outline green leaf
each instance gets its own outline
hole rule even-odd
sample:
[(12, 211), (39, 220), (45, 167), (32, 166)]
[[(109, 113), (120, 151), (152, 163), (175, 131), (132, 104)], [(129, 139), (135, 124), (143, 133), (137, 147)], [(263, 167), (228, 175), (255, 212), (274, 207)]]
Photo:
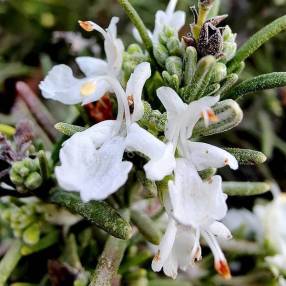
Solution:
[(69, 136), (71, 136), (78, 132), (81, 132), (87, 129), (84, 127), (79, 126), (66, 123), (62, 122), (56, 123), (54, 127), (63, 134)]
[(153, 222), (151, 218), (147, 215), (146, 214), (133, 209), (132, 211), (131, 209), (131, 220), (135, 225), (138, 229), (140, 233), (144, 236), (144, 238), (153, 244), (157, 245), (160, 243), (161, 237), (161, 233)]
[(222, 80), (221, 87), (217, 93), (218, 94), (222, 97), (220, 98), (224, 98), (227, 93), (233, 86), (238, 80), (239, 77), (238, 76), (236, 73), (231, 73), (233, 74), (229, 74), (223, 81)]
[(0, 262), (0, 285), (6, 285), (6, 282), (17, 265), (22, 255), (21, 256), (20, 250), (22, 246), (22, 242), (15, 240), (11, 245), (10, 247)]
[(45, 151), (42, 150), (38, 152), (39, 165), (41, 174), (42, 180), (45, 181), (50, 177), (50, 168), (48, 160), (46, 156), (46, 155)]
[(241, 165), (249, 165), (260, 164), (264, 163), (267, 159), (267, 157), (261, 152), (247, 149), (233, 148), (223, 148), (227, 151), (233, 155)]
[(261, 111), (258, 115), (258, 119), (261, 130), (261, 148), (263, 153), (267, 155), (265, 156), (271, 157), (273, 152), (274, 146), (275, 137), (275, 133), (273, 130), (273, 125), (270, 117), (268, 114), (268, 113)]
[(196, 70), (192, 80), (186, 88), (183, 95), (183, 99), (188, 103), (199, 98), (199, 97), (203, 95), (205, 90), (208, 85), (212, 75), (212, 71), (216, 61), (215, 57), (211, 56), (205, 56), (198, 62)]
[(211, 122), (208, 127), (206, 127), (203, 119), (201, 118), (196, 125), (193, 131), (193, 137), (209, 136), (227, 131), (233, 128), (238, 125), (241, 121), (243, 117), (243, 113), (239, 105), (235, 101), (228, 99), (217, 103), (213, 108), (215, 114), (218, 118), (218, 122)]
[(37, 243), (33, 245), (23, 245), (21, 248), (21, 254), (24, 256), (30, 255), (30, 254), (38, 252), (43, 250), (49, 247), (58, 242), (59, 236), (59, 235), (58, 231), (51, 231), (45, 236)]
[(267, 192), (270, 190), (270, 186), (268, 183), (260, 182), (224, 182), (223, 185), (223, 192), (230, 196), (248, 196), (259, 195)]
[(258, 76), (248, 80), (246, 80), (234, 87), (227, 95), (228, 98), (237, 99), (242, 96), (247, 94), (269, 89), (285, 86), (286, 86), (286, 72), (272, 72), (274, 73), (265, 74)]
[(286, 16), (282, 16), (263, 28), (255, 34), (250, 38), (248, 39), (238, 51), (233, 59), (228, 63), (228, 67), (229, 73), (234, 71), (234, 70), (239, 64), (250, 56), (260, 47), (267, 41), (281, 32), (286, 29)]
[(127, 240), (131, 237), (132, 233), (132, 229), (129, 223), (120, 216), (115, 209), (114, 209), (107, 203), (103, 201), (91, 201), (87, 203), (83, 203), (80, 198), (76, 193), (65, 192), (57, 188), (53, 192), (50, 197), (50, 201), (59, 205), (66, 208), (73, 213), (79, 214), (80, 215), (89, 221), (93, 223), (110, 234), (118, 238)]

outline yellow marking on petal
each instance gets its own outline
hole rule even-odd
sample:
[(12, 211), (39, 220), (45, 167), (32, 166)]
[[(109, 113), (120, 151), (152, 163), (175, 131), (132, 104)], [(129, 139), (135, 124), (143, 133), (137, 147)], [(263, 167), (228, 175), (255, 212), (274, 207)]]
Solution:
[(79, 20), (78, 22), (82, 29), (83, 29), (88, 32), (90, 32), (94, 30), (92, 24), (88, 21), (81, 21)]
[(82, 85), (80, 90), (81, 96), (89, 96), (93, 94), (95, 92), (96, 88), (96, 84), (93, 82), (87, 82)]
[(217, 115), (211, 110), (208, 110), (207, 112), (208, 118), (211, 122), (215, 123), (219, 121), (219, 119)]

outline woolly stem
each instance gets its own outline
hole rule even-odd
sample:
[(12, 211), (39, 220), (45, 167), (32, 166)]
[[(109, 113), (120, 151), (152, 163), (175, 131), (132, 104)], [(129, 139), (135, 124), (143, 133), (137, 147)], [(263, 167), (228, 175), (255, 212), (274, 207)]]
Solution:
[(151, 56), (153, 56), (153, 45), (152, 41), (149, 36), (147, 29), (144, 24), (141, 18), (137, 12), (128, 0), (118, 0), (119, 4), (120, 4), (131, 21), (137, 29), (146, 48)]

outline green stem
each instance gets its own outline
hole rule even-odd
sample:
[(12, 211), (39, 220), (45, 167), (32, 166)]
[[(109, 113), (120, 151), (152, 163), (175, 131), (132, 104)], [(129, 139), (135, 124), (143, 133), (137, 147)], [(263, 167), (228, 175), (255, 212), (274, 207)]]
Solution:
[(110, 236), (107, 241), (104, 248), (103, 252), (100, 257), (95, 271), (94, 276), (89, 286), (112, 286), (112, 281), (114, 277), (117, 273), (118, 269), (123, 257), (125, 250), (127, 246), (127, 241), (121, 240), (117, 238)]
[(147, 29), (144, 24), (141, 18), (137, 12), (128, 0), (118, 0), (119, 4), (120, 4), (131, 21), (137, 29), (145, 46), (151, 57), (153, 57), (153, 45), (152, 41), (149, 36)]
[(236, 54), (236, 56), (228, 63), (228, 67), (229, 73), (234, 71), (234, 70), (240, 63), (246, 59), (251, 55), (260, 47), (267, 41), (281, 32), (286, 29), (286, 16), (282, 16), (263, 28), (255, 34), (240, 48)]
[(286, 86), (286, 72), (272, 72), (274, 73), (263, 74), (248, 80), (246, 80), (234, 87), (227, 95), (228, 98), (237, 99), (242, 96), (247, 94), (256, 92), (268, 89), (276, 88), (284, 86)]
[(21, 246), (22, 248), (22, 244), (19, 240), (15, 240), (11, 245), (9, 249), (6, 253), (4, 257), (2, 259), (0, 263), (0, 285), (3, 286), (9, 278), (14, 269), (17, 265), (19, 261), (22, 256), (20, 252)]
[(147, 240), (153, 244), (159, 245), (161, 237), (161, 233), (156, 226), (150, 217), (144, 213), (138, 211), (134, 209), (132, 210), (131, 211), (131, 221), (135, 224), (139, 231), (145, 238)]
[[(104, 250), (99, 258), (98, 263), (96, 268), (91, 282), (88, 286), (109, 286), (113, 285), (113, 281), (118, 271), (119, 266), (123, 258), (126, 249), (128, 244), (126, 240), (122, 240), (114, 237), (110, 235), (105, 244)], [(126, 217), (129, 216), (129, 211), (125, 211), (122, 216)]]

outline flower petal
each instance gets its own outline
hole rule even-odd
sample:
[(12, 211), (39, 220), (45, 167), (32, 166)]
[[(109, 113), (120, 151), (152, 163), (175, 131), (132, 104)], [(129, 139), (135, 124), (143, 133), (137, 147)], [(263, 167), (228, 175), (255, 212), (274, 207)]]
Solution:
[(226, 151), (212, 145), (204, 143), (187, 141), (188, 154), (189, 152), (188, 157), (192, 162), (198, 171), (201, 171), (208, 168), (219, 168), (228, 165), (233, 169), (238, 169), (238, 163), (235, 157)]
[(60, 155), (61, 166), (57, 167), (55, 171), (60, 186), (69, 191), (76, 191), (80, 192), (81, 197), (84, 202), (94, 199), (99, 200), (104, 199), (114, 192), (125, 183), (132, 166), (131, 162), (122, 162), (125, 145), (124, 138), (119, 136), (113, 137), (113, 131), (117, 123), (113, 121), (104, 121), (83, 132), (77, 133), (67, 140), (61, 150)]
[(176, 224), (174, 220), (170, 218), (168, 224), (166, 231), (162, 239), (158, 248), (158, 251), (154, 258), (152, 262), (152, 270), (156, 272), (159, 272), (162, 268), (169, 256), (172, 250), (175, 241), (177, 229)]
[(167, 112), (168, 122), (165, 132), (167, 139), (172, 141), (176, 146), (179, 135), (182, 126), (187, 125), (186, 115), (187, 105), (182, 100), (176, 92), (172, 89), (168, 87), (162, 87), (157, 90), (157, 95), (160, 100), (165, 108)]
[(231, 239), (232, 237), (230, 230), (222, 223), (217, 221), (216, 221), (210, 225), (210, 232), (214, 234), (216, 236), (225, 239)]
[(150, 160), (144, 167), (145, 172), (148, 179), (153, 180), (162, 180), (166, 176), (171, 174), (176, 164), (173, 152), (173, 148), (172, 144), (165, 144), (150, 133), (135, 123), (134, 123), (128, 128), (128, 132), (126, 140), (126, 146), (129, 151), (136, 151), (141, 153), (147, 156)]
[(186, 138), (191, 138), (193, 129), (200, 118), (206, 114), (207, 114), (207, 111), (211, 111), (211, 107), (217, 103), (221, 97), (217, 96), (206, 96), (204, 97), (199, 99), (199, 100), (191, 102), (188, 106), (188, 113)]
[(108, 66), (106, 61), (92, 57), (85, 56), (83, 57), (78, 57), (76, 58), (76, 62), (80, 68), (83, 73), (88, 77), (91, 76), (95, 76), (104, 75), (108, 73)]
[(151, 68), (149, 63), (145, 62), (144, 62), (136, 66), (134, 71), (131, 75), (127, 83), (126, 92), (127, 98), (129, 98), (133, 101), (134, 105), (134, 110), (131, 116), (132, 121), (135, 122), (139, 120), (140, 120), (144, 113), (144, 107), (141, 98), (143, 90), (144, 85), (148, 78), (150, 78), (151, 74)]
[(116, 26), (119, 20), (119, 18), (114, 16), (111, 20), (109, 27), (106, 29), (107, 33), (105, 39), (104, 46), (107, 59), (107, 62), (109, 66), (111, 74), (112, 74), (117, 77), (119, 74), (121, 69), (123, 58), (124, 47), (123, 42), (119, 39), (117, 37), (117, 28)]
[(168, 25), (173, 28), (176, 32), (180, 32), (178, 31), (184, 26), (186, 19), (186, 13), (183, 11), (176, 11), (172, 16), (170, 20)]
[(44, 80), (40, 83), (39, 87), (42, 91), (42, 95), (46, 98), (56, 100), (61, 102), (65, 104), (76, 104), (81, 102), (80, 91), (80, 87), (85, 81), (85, 79), (78, 79), (74, 77), (71, 68), (65, 65), (58, 65), (53, 67)]
[(222, 191), (221, 178), (220, 176), (214, 176), (210, 181), (206, 182), (202, 181), (193, 165), (185, 159), (176, 159), (175, 177), (175, 181), (169, 181), (169, 193), (173, 210), (172, 208), (172, 213), (175, 219), (182, 224), (196, 228), (205, 227), (211, 224), (216, 220), (222, 219), (225, 215), (227, 211), (226, 196)]

